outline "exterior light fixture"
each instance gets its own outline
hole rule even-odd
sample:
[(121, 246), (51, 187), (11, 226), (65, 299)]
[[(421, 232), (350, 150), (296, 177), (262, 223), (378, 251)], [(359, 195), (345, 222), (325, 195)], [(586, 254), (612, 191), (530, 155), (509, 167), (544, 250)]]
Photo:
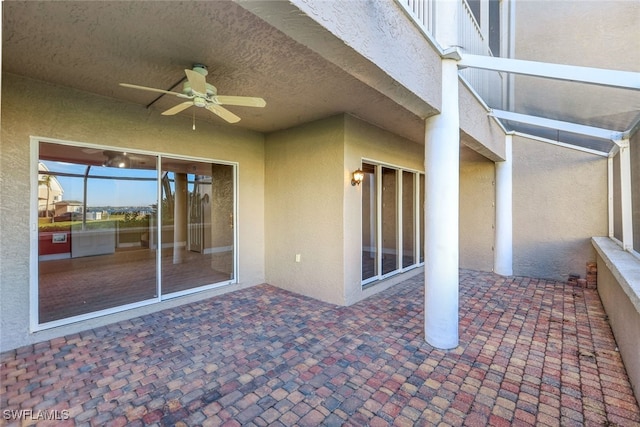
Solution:
[(358, 185), (363, 181), (364, 177), (364, 172), (360, 169), (355, 170), (352, 175), (352, 179), (351, 183), (353, 187), (354, 186)]

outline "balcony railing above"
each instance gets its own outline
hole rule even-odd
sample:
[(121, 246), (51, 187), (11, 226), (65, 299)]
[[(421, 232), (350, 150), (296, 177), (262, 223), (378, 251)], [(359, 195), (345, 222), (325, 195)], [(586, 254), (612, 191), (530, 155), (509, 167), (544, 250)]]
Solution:
[[(489, 42), (466, 0), (458, 0), (458, 37), (457, 46), (469, 54), (484, 55), (492, 55), (489, 45)], [(502, 96), (503, 90), (502, 75), (497, 72), (493, 72), (476, 69), (468, 68), (460, 71), (460, 75), (468, 82), (476, 93), (489, 105), (494, 108), (502, 108), (503, 104)], [(447, 0), (395, 0), (402, 6), (406, 13), (421, 30), (432, 40), (438, 41), (438, 22), (436, 18), (436, 10), (438, 3)]]

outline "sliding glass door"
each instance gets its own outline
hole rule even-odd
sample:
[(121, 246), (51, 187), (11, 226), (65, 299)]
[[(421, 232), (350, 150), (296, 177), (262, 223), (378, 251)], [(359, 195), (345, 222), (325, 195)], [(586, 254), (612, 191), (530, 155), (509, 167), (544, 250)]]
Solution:
[(382, 245), (382, 249), (381, 253), (382, 257), (382, 276), (399, 269), (398, 257), (399, 253), (398, 248), (398, 174), (397, 170), (385, 167), (382, 167), (382, 190), (381, 194), (382, 206), (381, 225)]
[(424, 261), (420, 248), (424, 229), (423, 208), (418, 208), (419, 204), (423, 205), (424, 196), (420, 194), (420, 188), (424, 188), (424, 175), (419, 173), (389, 166), (364, 162), (362, 169), (365, 175), (361, 186), (362, 190), (362, 281), (363, 285), (379, 280), (414, 267)]
[(234, 279), (234, 262), (234, 181), (233, 166), (163, 158), (162, 167), (162, 202), (163, 206), (162, 225), (162, 294), (167, 295), (177, 293), (211, 284)]
[(378, 219), (377, 209), (377, 181), (376, 166), (368, 164), (363, 164), (362, 169), (364, 173), (364, 178), (361, 184), (362, 192), (362, 281), (377, 277), (379, 273), (378, 267), (377, 232)]
[(153, 302), (235, 280), (235, 166), (199, 160), (179, 159), (141, 153), (84, 147), (50, 142), (40, 142), (38, 164), (38, 204), (37, 324), (59, 324)]

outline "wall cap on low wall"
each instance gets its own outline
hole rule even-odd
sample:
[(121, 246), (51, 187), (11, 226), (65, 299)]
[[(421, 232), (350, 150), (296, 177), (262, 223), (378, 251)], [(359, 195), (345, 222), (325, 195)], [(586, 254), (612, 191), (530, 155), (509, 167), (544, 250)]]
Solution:
[(640, 260), (630, 253), (624, 250), (614, 241), (610, 238), (606, 237), (592, 237), (592, 243), (597, 252), (620, 285), (627, 296), (636, 309), (640, 314)]

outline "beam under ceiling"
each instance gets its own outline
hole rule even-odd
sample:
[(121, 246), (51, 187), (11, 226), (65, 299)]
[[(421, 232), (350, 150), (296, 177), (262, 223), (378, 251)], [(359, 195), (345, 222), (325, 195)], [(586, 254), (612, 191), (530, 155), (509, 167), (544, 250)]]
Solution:
[(622, 140), (625, 136), (625, 132), (621, 132), (573, 123), (517, 113), (501, 110), (492, 109), (488, 115), (501, 119), (508, 120), (546, 128), (555, 129), (572, 133), (610, 140), (614, 142)]
[(519, 74), (524, 75), (593, 84), (628, 89), (640, 90), (640, 73), (570, 65), (556, 64), (532, 61), (469, 54), (463, 53), (461, 58), (458, 62), (458, 66), (462, 68), (468, 67)]

